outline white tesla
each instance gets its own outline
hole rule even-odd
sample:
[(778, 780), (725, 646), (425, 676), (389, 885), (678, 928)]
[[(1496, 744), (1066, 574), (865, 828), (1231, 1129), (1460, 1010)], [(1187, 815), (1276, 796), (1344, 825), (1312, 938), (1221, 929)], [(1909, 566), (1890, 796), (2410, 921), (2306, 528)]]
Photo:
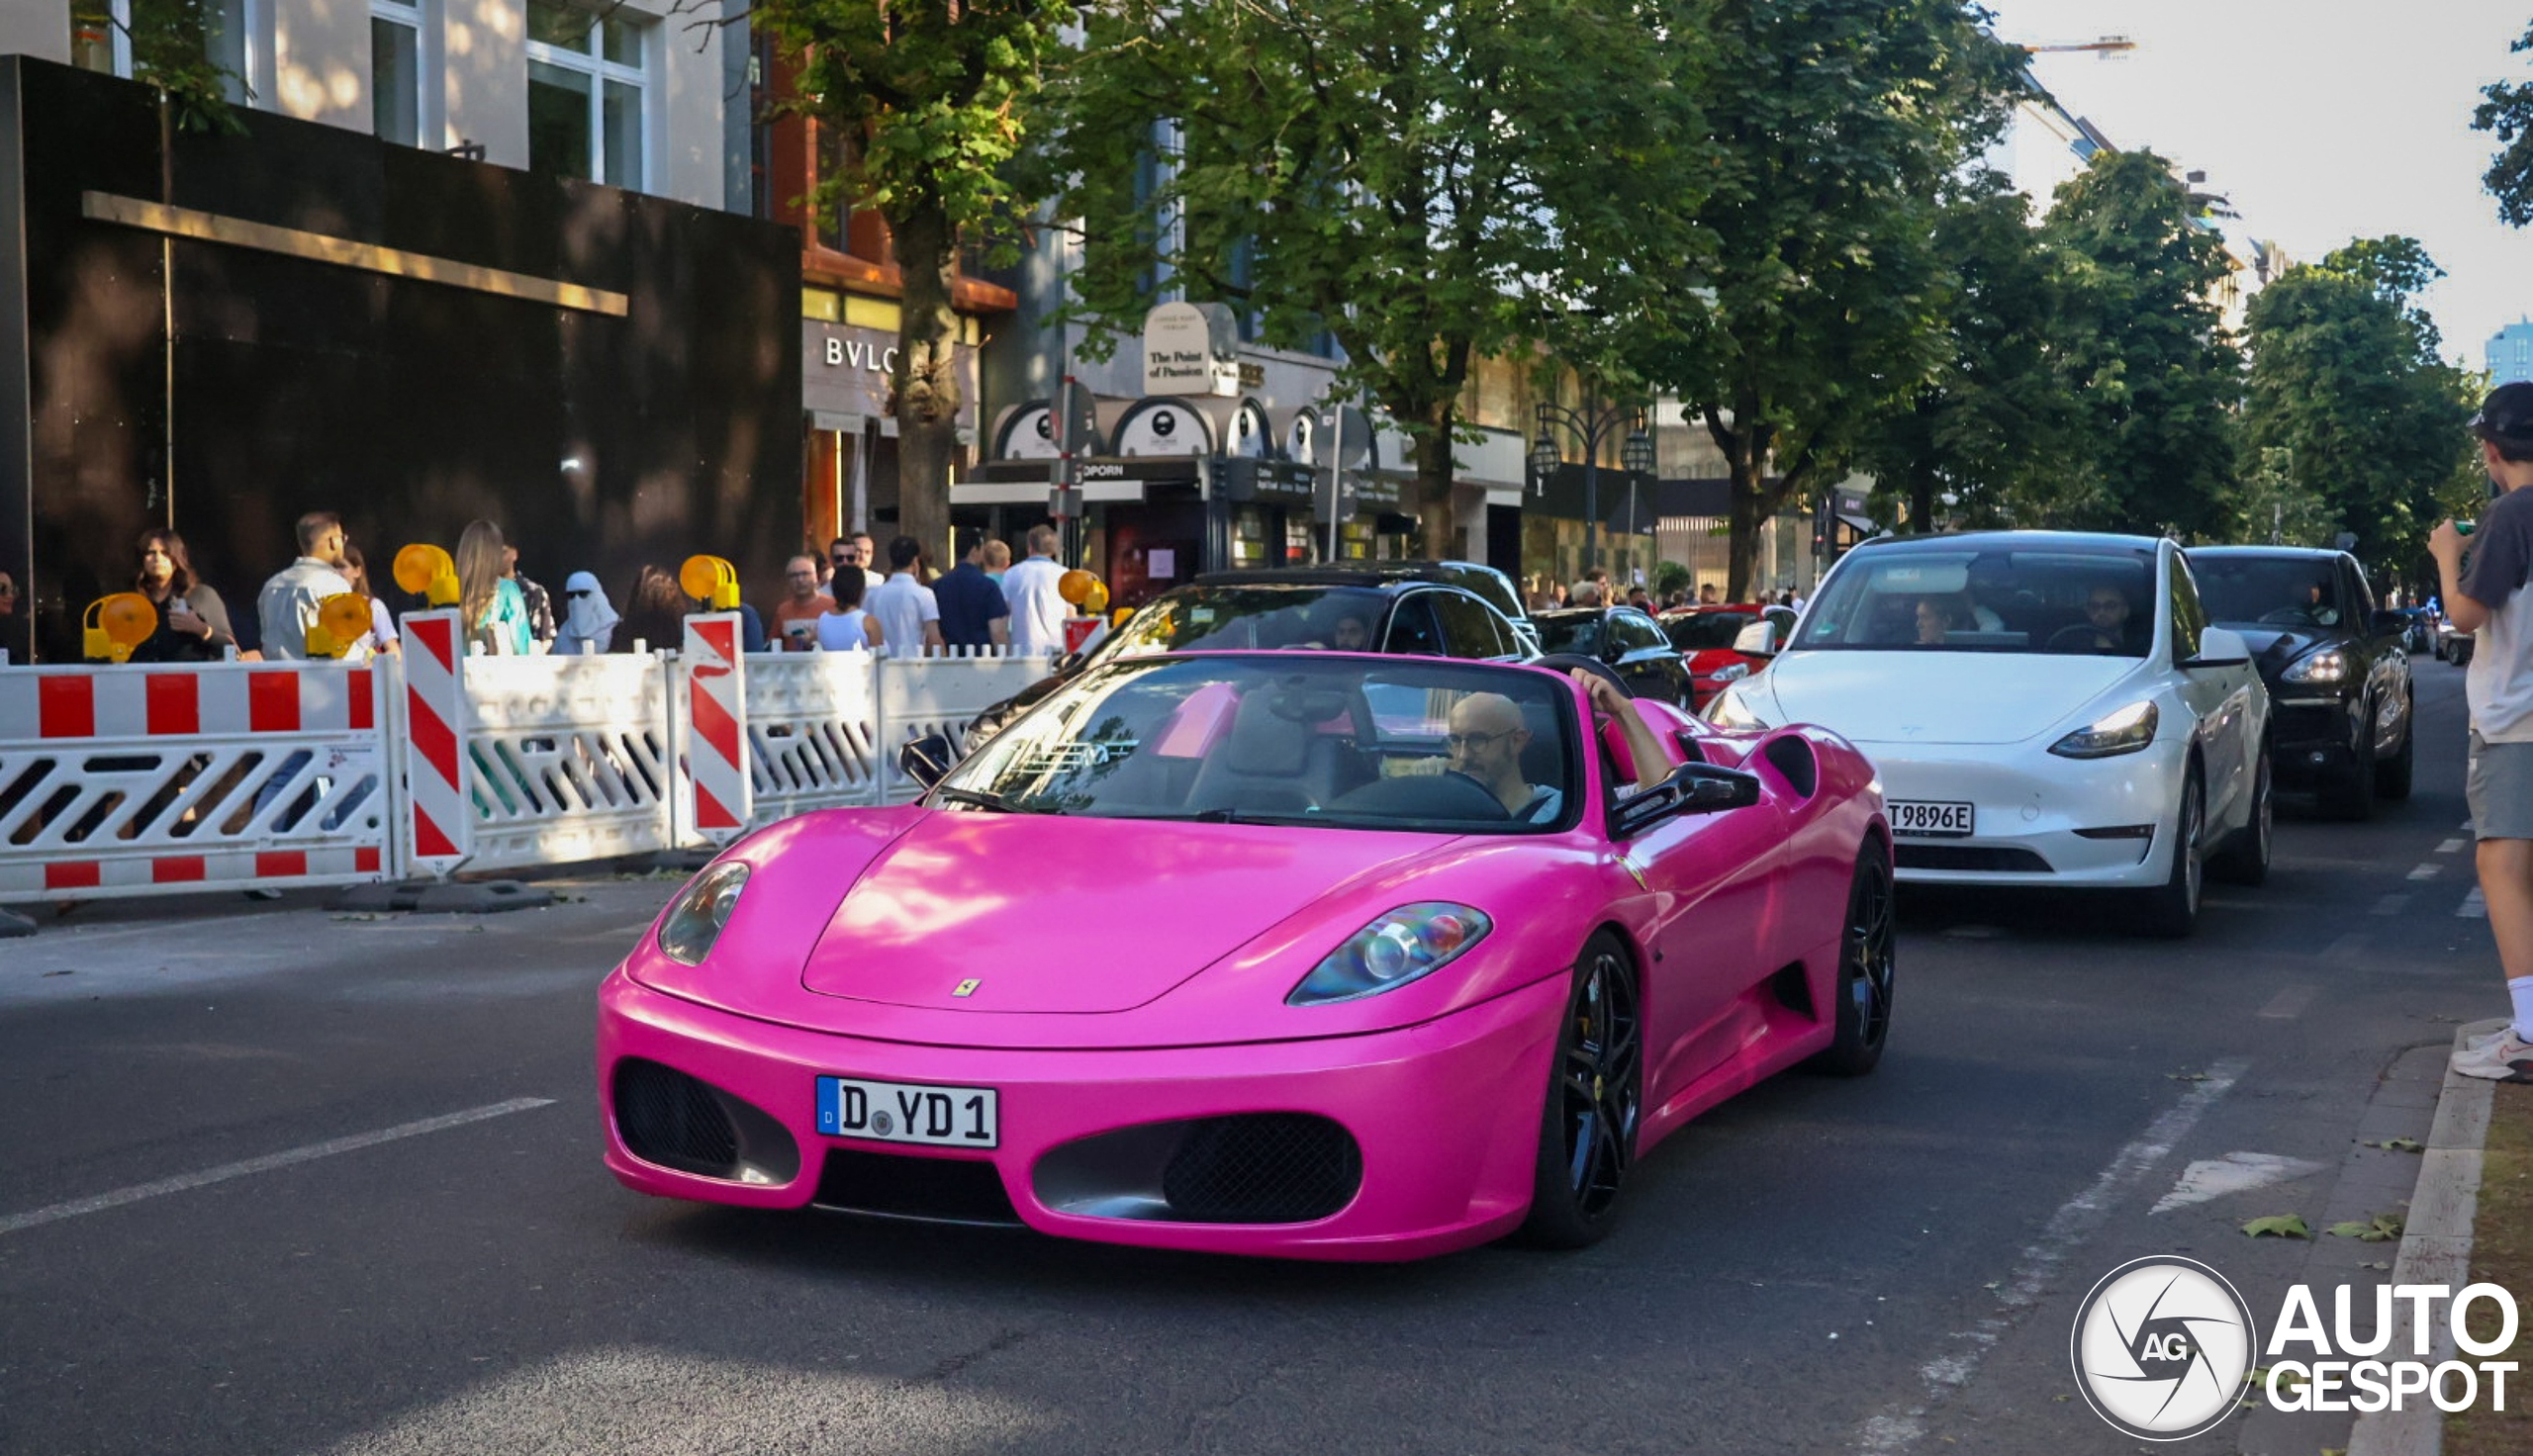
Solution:
[(2174, 542), (2141, 537), (2050, 532), (2004, 532), (1875, 539), (1853, 550), (1833, 568), (1767, 671), (1729, 686), (1706, 713), (1720, 727), (1814, 723), (1843, 734), (1873, 759), (1882, 778), (1902, 881), (2122, 889), (2136, 893), (2149, 930), (2179, 937), (2195, 926), (2205, 869), (2251, 884), (2265, 877), (2270, 852), (2269, 699), (2239, 635), (2207, 624), (2187, 562)]

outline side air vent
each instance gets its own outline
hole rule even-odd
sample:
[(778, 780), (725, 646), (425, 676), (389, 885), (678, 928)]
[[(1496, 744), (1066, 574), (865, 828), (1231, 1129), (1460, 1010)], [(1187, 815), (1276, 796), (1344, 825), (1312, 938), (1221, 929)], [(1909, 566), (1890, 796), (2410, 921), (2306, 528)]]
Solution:
[(1796, 734), (1776, 737), (1766, 744), (1761, 753), (1788, 782), (1799, 797), (1810, 798), (1818, 784), (1818, 763), (1810, 743)]

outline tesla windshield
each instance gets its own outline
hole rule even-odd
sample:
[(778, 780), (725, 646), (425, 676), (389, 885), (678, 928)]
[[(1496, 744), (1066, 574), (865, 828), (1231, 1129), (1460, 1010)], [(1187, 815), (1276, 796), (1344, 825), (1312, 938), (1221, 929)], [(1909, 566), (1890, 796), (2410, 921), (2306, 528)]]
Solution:
[(931, 794), (933, 805), (955, 809), (1453, 833), (1525, 832), (1570, 824), (1577, 776), (1572, 701), (1554, 677), (1468, 664), (1282, 657), (1144, 657), (1084, 673), (960, 764)]
[(2225, 555), (2193, 556), (2191, 565), (2209, 621), (2298, 627), (2338, 625), (2343, 610), (2335, 585), (2335, 562), (2327, 558), (2248, 557)]
[(1871, 549), (1843, 564), (1807, 613), (1792, 648), (1998, 652), (2145, 657), (2153, 634), (2155, 568), (2152, 551), (1931, 546)]

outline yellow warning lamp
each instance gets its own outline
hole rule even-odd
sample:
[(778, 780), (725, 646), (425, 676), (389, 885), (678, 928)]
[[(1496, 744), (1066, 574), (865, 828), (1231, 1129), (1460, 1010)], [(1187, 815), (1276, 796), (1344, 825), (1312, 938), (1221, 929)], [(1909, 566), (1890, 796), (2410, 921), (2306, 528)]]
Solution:
[(1077, 568), (1065, 572), (1060, 578), (1058, 585), (1059, 594), (1065, 601), (1078, 607), (1083, 604), (1088, 592), (1098, 584), (1097, 577), (1085, 570)]
[(83, 656), (90, 662), (128, 663), (134, 649), (156, 632), (158, 613), (148, 598), (135, 592), (114, 592), (91, 602), (83, 614)]
[(369, 597), (356, 592), (328, 594), (319, 602), (316, 620), (306, 629), (305, 648), (310, 659), (338, 659), (373, 628)]
[(1109, 600), (1109, 592), (1105, 585), (1094, 580), (1079, 602), (1079, 610), (1085, 615), (1098, 615), (1106, 610)]
[(680, 573), (681, 588), (689, 597), (704, 601), (711, 610), (735, 610), (739, 604), (739, 592), (733, 566), (727, 560), (715, 556), (699, 554), (690, 557), (683, 563)]
[(434, 607), (457, 605), (461, 592), (452, 559), (446, 551), (434, 545), (417, 542), (402, 549), (394, 561), (392, 575), (398, 586), (406, 592), (422, 595)]

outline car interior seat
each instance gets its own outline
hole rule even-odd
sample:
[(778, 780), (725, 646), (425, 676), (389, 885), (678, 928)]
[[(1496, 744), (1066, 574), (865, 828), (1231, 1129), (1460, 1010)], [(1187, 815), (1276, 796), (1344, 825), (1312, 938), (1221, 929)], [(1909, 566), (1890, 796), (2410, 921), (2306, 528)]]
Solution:
[(1319, 733), (1317, 725), (1330, 719), (1353, 715), (1359, 730), (1368, 719), (1368, 710), (1335, 692), (1294, 693), (1263, 686), (1252, 689), (1241, 701), (1225, 742), (1205, 760), (1190, 787), (1186, 806), (1192, 811), (1233, 807), (1270, 813), (1298, 812), (1321, 805), (1373, 776), (1361, 758), (1355, 735)]

